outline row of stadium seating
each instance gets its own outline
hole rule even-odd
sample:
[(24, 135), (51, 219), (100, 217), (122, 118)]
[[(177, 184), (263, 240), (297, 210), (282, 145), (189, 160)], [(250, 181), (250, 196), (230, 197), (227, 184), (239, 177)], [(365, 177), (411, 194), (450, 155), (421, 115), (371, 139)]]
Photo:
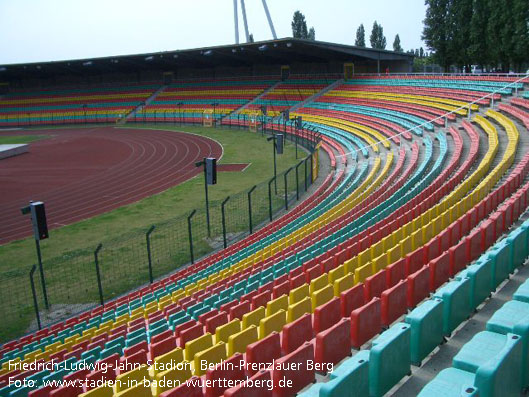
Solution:
[(128, 114), (152, 95), (160, 86), (155, 84), (149, 85), (137, 85), (122, 85), (111, 87), (104, 86), (96, 88), (57, 90), (45, 90), (32, 92), (10, 93), (0, 99), (0, 126), (12, 126), (85, 123), (112, 123), (120, 119)]
[[(432, 100), (417, 114), (408, 113), (409, 105), (356, 116), (354, 107), (316, 108), (320, 98), (299, 110), (305, 121), (320, 130), (336, 168), (309, 199), (267, 227), (232, 246), (166, 278), (97, 309), (5, 345), (1, 347), (0, 395), (76, 395), (85, 390), (87, 396), (157, 396), (206, 395), (247, 396), (258, 391), (247, 384), (234, 387), (193, 385), (185, 380), (247, 379), (271, 381), (273, 392), (261, 387), (258, 395), (294, 395), (308, 386), (307, 395), (339, 396), (349, 389), (377, 397), (388, 391), (441, 342), (437, 335), (447, 336), (471, 313), (460, 308), (469, 302), (480, 303), (507, 275), (503, 260), (494, 259), (484, 268), (471, 263), (491, 247), (527, 207), (529, 155), (514, 163), (520, 140), (518, 128), (507, 116), (491, 110), (474, 117), (475, 126), (463, 121), (464, 130), (430, 133), (435, 127), (418, 130), (438, 107)], [(9, 371), (9, 360), (28, 363), (36, 359), (62, 361), (66, 364), (83, 359), (89, 362), (124, 363), (124, 367), (106, 371)], [(41, 387), (51, 379), (115, 379), (122, 381), (114, 387)], [(276, 368), (260, 370), (250, 367), (236, 370), (220, 366), (204, 370), (199, 366), (202, 359), (210, 364), (247, 362), (256, 365), (276, 360)], [(128, 387), (128, 381), (145, 379), (182, 382), (181, 386)], [(6, 386), (8, 377), (37, 380), (37, 387)], [(527, 247), (527, 232), (508, 248), (520, 261), (528, 255), (519, 249), (522, 239)], [(329, 372), (328, 364), (341, 363), (331, 375), (310, 388), (316, 374)], [(352, 348), (361, 349), (385, 327), (391, 327), (372, 342), (373, 348), (362, 350), (349, 360)], [(146, 366), (148, 360), (155, 364), (181, 363), (184, 368), (159, 370), (156, 365)], [(480, 157), (480, 134), (487, 137), (486, 153)], [(415, 308), (404, 323), (395, 323), (409, 309)], [(291, 387), (279, 387), (282, 378), (292, 381)], [(481, 278), (490, 277), (486, 296)], [(297, 372), (283, 367), (295, 364), (303, 364)], [(509, 104), (519, 113), (524, 109), (513, 101)], [(143, 364), (129, 372), (127, 364)], [(338, 146), (343, 148), (336, 157), (331, 151)], [(464, 141), (470, 144), (463, 159)], [(306, 368), (309, 360), (319, 367)], [(347, 165), (347, 155), (357, 160)], [(427, 300), (430, 292), (435, 292), (436, 298)], [(453, 276), (460, 278), (441, 286)], [(402, 133), (409, 128), (415, 135)], [(500, 133), (506, 144), (500, 146)]]

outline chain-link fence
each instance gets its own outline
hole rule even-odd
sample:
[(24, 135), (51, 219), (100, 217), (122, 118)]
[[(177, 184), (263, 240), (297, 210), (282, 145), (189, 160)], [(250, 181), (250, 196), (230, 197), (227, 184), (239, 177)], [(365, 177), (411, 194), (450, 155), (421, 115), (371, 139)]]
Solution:
[[(209, 201), (209, 226), (206, 208), (198, 208), (191, 213), (161, 222), (145, 230), (137, 230), (102, 242), (99, 246), (89, 250), (80, 250), (67, 253), (55, 258), (44, 258), (42, 265), (45, 283), (41, 276), (40, 267), (36, 266), (32, 274), (35, 294), (32, 293), (30, 273), (31, 266), (24, 266), (0, 275), (0, 298), (2, 302), (2, 316), (3, 324), (0, 328), (0, 341), (5, 340), (48, 325), (106, 302), (128, 291), (138, 288), (210, 253), (229, 245), (261, 227), (299, 199), (311, 183), (311, 154), (292, 167), (279, 173), (276, 177), (219, 201)], [(295, 143), (295, 138), (287, 132), (286, 138)]]

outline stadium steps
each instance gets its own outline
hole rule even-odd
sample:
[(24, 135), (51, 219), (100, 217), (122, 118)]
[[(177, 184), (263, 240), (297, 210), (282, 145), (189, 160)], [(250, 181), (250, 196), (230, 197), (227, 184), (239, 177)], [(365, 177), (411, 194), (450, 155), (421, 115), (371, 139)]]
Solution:
[(315, 100), (326, 93), (334, 89), (340, 85), (343, 84), (344, 80), (340, 79), (324, 88), (320, 91), (313, 95), (307, 98), (303, 101), (298, 103), (290, 108), (289, 111), (290, 113), (294, 112), (298, 109), (305, 106), (305, 104), (309, 103)]
[(282, 82), (283, 81), (279, 81), (274, 84), (268, 88), (266, 89), (252, 100), (248, 102), (242, 106), (236, 109), (231, 113), (225, 116), (223, 116), (227, 118), (233, 115), (239, 114), (239, 113), (245, 109), (250, 105), (254, 104), (255, 102), (259, 100), (270, 92), (272, 91), (279, 86)]
[(127, 115), (120, 120), (119, 119), (118, 123), (123, 124), (135, 116), (136, 112), (142, 109), (147, 105), (148, 105), (153, 101), (154, 101), (159, 94), (169, 87), (168, 85), (163, 85), (157, 90), (146, 100), (144, 104), (139, 105)]

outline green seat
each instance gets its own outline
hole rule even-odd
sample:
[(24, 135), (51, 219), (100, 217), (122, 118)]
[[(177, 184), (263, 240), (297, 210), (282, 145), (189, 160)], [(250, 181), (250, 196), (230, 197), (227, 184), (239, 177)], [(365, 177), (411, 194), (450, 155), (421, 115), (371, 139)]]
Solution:
[(443, 331), (444, 335), (448, 336), (469, 316), (471, 311), (469, 299), (470, 293), (470, 282), (468, 278), (463, 278), (465, 279), (455, 280), (450, 282), (439, 289), (434, 296), (443, 300)]
[(420, 367), (422, 360), (430, 354), (436, 347), (442, 343), (443, 339), (443, 300), (438, 298), (433, 298), (422, 303), (405, 317), (405, 322), (410, 324), (411, 332), (411, 363)]
[(510, 334), (504, 335), (487, 331), (483, 331), (478, 333), (468, 342), (463, 346), (453, 359), (453, 367), (465, 371), (475, 374), (475, 386), (479, 389), (481, 397), (518, 395), (522, 387), (521, 371), (522, 363), (522, 341), (520, 335)]
[(524, 282), (524, 283), (520, 285), (513, 295), (513, 299), (522, 302), (529, 303), (529, 279)]
[(369, 396), (374, 397), (383, 396), (405, 376), (411, 373), (411, 360), (410, 353), (411, 347), (410, 340), (411, 334), (410, 325), (405, 323), (397, 323), (390, 328), (373, 341), (369, 359)]
[(463, 278), (468, 278), (470, 283), (470, 287), (469, 302), (471, 310), (475, 310), (491, 293), (492, 277), (492, 262), (490, 259), (481, 257), (478, 262), (468, 267), (456, 275), (455, 279), (459, 280)]
[(478, 390), (474, 385), (475, 374), (453, 368), (448, 368), (443, 370), (420, 391), (417, 397), (476, 397), (481, 396)]
[(522, 339), (522, 380), (524, 388), (529, 386), (529, 303), (522, 302), (515, 300), (507, 301), (499, 310), (498, 309), (488, 321), (485, 330), (506, 335), (510, 333), (520, 335)]

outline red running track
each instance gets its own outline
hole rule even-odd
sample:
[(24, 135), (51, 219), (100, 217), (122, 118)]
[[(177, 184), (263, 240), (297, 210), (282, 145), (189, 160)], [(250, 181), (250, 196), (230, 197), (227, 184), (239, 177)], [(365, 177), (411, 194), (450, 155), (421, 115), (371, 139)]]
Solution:
[(0, 161), (0, 245), (31, 235), (30, 220), (21, 214), (20, 208), (28, 204), (29, 200), (45, 201), (48, 225), (51, 229), (77, 222), (131, 203), (168, 189), (189, 179), (201, 172), (201, 168), (196, 168), (194, 163), (205, 157), (221, 158), (223, 151), (222, 146), (216, 141), (196, 135), (170, 131), (124, 128), (100, 127), (87, 129), (67, 129), (19, 131), (3, 131), (0, 135), (8, 136), (25, 134), (50, 136), (50, 138), (31, 143), (29, 153), (6, 159)]

